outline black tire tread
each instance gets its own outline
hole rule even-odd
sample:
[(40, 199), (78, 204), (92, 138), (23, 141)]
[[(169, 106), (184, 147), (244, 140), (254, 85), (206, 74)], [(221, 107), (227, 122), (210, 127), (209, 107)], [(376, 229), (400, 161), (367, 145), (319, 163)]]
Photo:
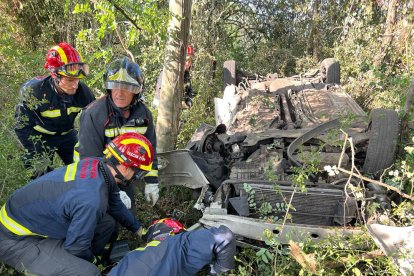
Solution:
[(371, 119), (370, 124), (370, 136), (365, 161), (363, 167), (363, 173), (375, 173), (389, 167), (394, 163), (399, 133), (399, 119), (396, 111), (387, 109), (373, 109), (370, 115)]
[(321, 66), (321, 70), (323, 73), (323, 82), (325, 83), (329, 83), (340, 84), (340, 66), (339, 61), (338, 61), (334, 58), (327, 58), (322, 61)]

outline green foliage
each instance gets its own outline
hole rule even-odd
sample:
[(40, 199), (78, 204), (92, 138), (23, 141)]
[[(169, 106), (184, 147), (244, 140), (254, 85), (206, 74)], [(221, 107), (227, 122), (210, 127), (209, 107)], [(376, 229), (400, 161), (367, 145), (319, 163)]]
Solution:
[[(381, 64), (374, 66), (374, 60), (381, 47), (388, 5), (386, 1), (360, 1), (357, 6), (353, 1), (319, 1), (318, 14), (312, 14), (313, 1), (264, 0), (260, 1), (202, 0), (193, 2), (192, 26), (190, 42), (196, 46), (196, 55), (192, 67), (192, 85), (197, 94), (192, 109), (182, 111), (177, 147), (184, 147), (196, 128), (203, 122), (214, 125), (214, 98), (222, 94), (222, 65), (225, 60), (236, 59), (238, 68), (243, 71), (262, 74), (277, 72), (281, 75), (288, 75), (315, 67), (323, 58), (334, 56), (341, 62), (341, 79), (344, 89), (351, 94), (366, 111), (375, 107), (385, 107), (402, 110), (414, 63), (413, 44), (413, 19), (412, 4), (408, 1), (399, 1), (392, 43), (385, 51), (385, 57)], [(0, 146), (0, 165), (2, 172), (0, 179), (0, 205), (14, 190), (27, 183), (30, 173), (23, 168), (21, 160), (23, 149), (19, 144), (13, 131), (14, 121), (13, 115), (20, 85), (28, 79), (45, 73), (43, 66), (44, 56), (51, 45), (61, 41), (67, 41), (75, 45), (90, 65), (91, 73), (85, 80), (97, 95), (104, 92), (102, 78), (107, 62), (130, 51), (144, 73), (146, 81), (146, 100), (151, 103), (156, 78), (162, 66), (169, 19), (168, 1), (99, 0), (95, 1), (45, 1), (37, 0), (19, 1), (5, 0), (0, 2), (0, 80), (2, 87), (0, 91), (1, 113), (0, 135), (2, 139)], [(366, 251), (376, 249), (368, 238), (352, 237), (348, 241), (338, 237), (316, 245), (312, 240), (299, 245), (306, 254), (313, 254), (318, 264), (317, 275), (393, 275), (396, 271), (387, 258), (381, 257), (370, 260), (361, 260), (357, 256), (365, 251), (349, 250), (349, 245), (368, 243)], [(284, 248), (270, 231), (265, 241), (266, 248), (259, 251), (244, 249), (236, 258), (238, 275), (308, 275), (309, 271), (303, 268), (289, 256)], [(410, 145), (393, 170), (393, 174), (385, 176), (386, 182), (412, 195), (414, 159)], [(162, 189), (160, 203), (170, 213), (172, 205), (184, 213), (187, 225), (197, 220), (199, 214), (191, 212), (192, 201), (188, 192), (177, 189)], [(318, 156), (310, 154), (299, 158), (307, 161), (304, 166), (295, 169), (294, 183), (303, 190), (310, 175), (318, 172)], [(273, 206), (266, 202), (256, 207), (253, 189), (246, 183), (243, 188), (248, 193), (249, 207), (266, 220), (272, 212), (289, 211), (286, 205)], [(391, 222), (402, 225), (413, 225), (412, 202), (406, 201), (392, 209)], [(139, 210), (140, 218), (147, 223), (161, 214), (147, 212), (152, 209), (144, 204)], [(265, 171), (266, 179), (274, 182), (277, 178), (270, 164)], [(14, 271), (1, 265), (0, 274), (12, 275)], [(252, 124), (257, 124), (257, 118), (252, 118)], [(350, 120), (345, 120), (344, 127), (349, 124)], [(46, 160), (39, 158), (40, 163)]]
[(249, 208), (254, 210), (256, 209), (255, 194), (255, 190), (251, 187), (252, 186), (246, 183), (243, 183), (243, 190), (247, 193), (248, 197), (248, 200)]
[(302, 192), (306, 191), (306, 183), (309, 179), (311, 175), (313, 175), (319, 171), (320, 156), (317, 149), (312, 151), (301, 151), (299, 154), (300, 160), (304, 160), (307, 161), (303, 163), (302, 166), (292, 167), (292, 171), (295, 173), (291, 177), (292, 183), (297, 187), (299, 187)]
[[(236, 274), (239, 275), (399, 275), (394, 264), (387, 257), (379, 256), (372, 258), (367, 253), (371, 252), (377, 248), (372, 240), (365, 233), (361, 235), (352, 235), (345, 238), (341, 236), (332, 236), (326, 240), (320, 241), (316, 241), (310, 238), (303, 241), (297, 244), (301, 251), (301, 255), (305, 257), (307, 261), (302, 267), (291, 254), (289, 248), (284, 247), (279, 240), (278, 235), (273, 234), (271, 230), (266, 230), (264, 234), (265, 238), (264, 247), (258, 250), (244, 249), (236, 258)], [(314, 264), (314, 272), (311, 268), (310, 262)], [(360, 249), (349, 250), (350, 246)]]

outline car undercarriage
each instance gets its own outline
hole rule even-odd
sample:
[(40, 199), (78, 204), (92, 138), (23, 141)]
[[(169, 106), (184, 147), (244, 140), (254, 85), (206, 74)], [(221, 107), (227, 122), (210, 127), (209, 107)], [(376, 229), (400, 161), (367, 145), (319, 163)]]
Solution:
[(282, 243), (286, 243), (291, 239), (296, 241), (325, 239), (332, 235), (354, 235), (361, 232), (359, 226), (368, 218), (361, 208), (362, 202), (376, 202), (384, 209), (390, 206), (392, 199), (387, 192), (377, 185), (365, 182), (354, 175), (363, 174), (375, 178), (385, 169), (393, 164), (399, 135), (399, 118), (395, 110), (375, 109), (368, 116), (362, 109), (339, 85), (340, 74), (339, 63), (333, 59), (322, 61), (320, 69), (283, 79), (272, 73), (264, 77), (251, 75), (240, 78), (234, 61), (226, 61), (224, 68), (224, 77), (226, 85), (222, 98), (215, 98), (216, 126), (203, 124), (196, 131), (185, 149), (159, 153), (160, 179), (162, 185), (182, 185), (200, 193), (195, 207), (204, 213), (195, 228), (227, 225), (237, 236), (240, 243), (265, 240), (265, 231), (269, 231)]

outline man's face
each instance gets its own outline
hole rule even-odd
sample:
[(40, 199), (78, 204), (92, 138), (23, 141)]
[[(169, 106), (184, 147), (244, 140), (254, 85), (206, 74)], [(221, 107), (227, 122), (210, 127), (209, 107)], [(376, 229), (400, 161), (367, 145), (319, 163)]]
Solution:
[(134, 96), (135, 95), (127, 90), (119, 89), (112, 89), (111, 96), (112, 94), (112, 99), (114, 103), (117, 107), (122, 108), (129, 106), (131, 104), (134, 97)]
[(135, 175), (135, 173), (131, 168), (127, 167), (127, 170), (126, 170), (124, 175), (125, 179), (129, 181), (130, 180), (132, 180)]
[(58, 85), (60, 89), (64, 92), (69, 95), (75, 95), (79, 84), (80, 79), (63, 76), (61, 76), (60, 79), (60, 81)]
[(148, 172), (141, 170), (134, 169), (130, 167), (128, 167), (121, 165), (116, 166), (121, 173), (124, 178), (124, 180), (122, 180), (118, 178), (116, 178), (116, 182), (119, 184), (121, 184), (124, 186), (130, 185), (133, 180), (142, 179)]

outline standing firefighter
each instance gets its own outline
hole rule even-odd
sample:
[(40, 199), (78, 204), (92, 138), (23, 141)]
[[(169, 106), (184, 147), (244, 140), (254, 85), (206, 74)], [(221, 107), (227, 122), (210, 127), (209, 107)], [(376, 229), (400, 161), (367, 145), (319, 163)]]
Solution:
[(80, 54), (68, 43), (62, 42), (50, 49), (46, 56), (44, 68), (50, 71), (50, 76), (34, 78), (24, 83), (20, 91), (20, 101), (16, 108), (16, 124), (15, 131), (19, 139), (27, 151), (24, 157), (24, 163), (27, 168), (31, 167), (33, 157), (42, 155), (45, 152), (51, 159), (55, 150), (66, 165), (73, 162), (73, 149), (77, 141), (77, 133), (74, 129), (74, 121), (79, 112), (90, 103), (96, 99), (90, 89), (84, 84), (79, 81), (89, 74), (89, 70), (88, 66), (84, 61)]
[[(193, 103), (193, 99), (196, 95), (196, 92), (192, 89), (190, 70), (191, 70), (192, 62), (194, 55), (194, 48), (191, 44), (187, 46), (184, 75), (183, 89), (184, 87), (183, 96), (183, 105), (182, 103), (183, 108), (188, 108), (192, 107)], [(158, 76), (157, 79), (154, 98), (152, 104), (153, 107), (158, 107), (161, 95), (163, 69)]]
[(116, 221), (140, 237), (141, 231), (141, 225), (130, 213), (120, 199), (118, 186), (126, 186), (134, 179), (143, 177), (151, 168), (154, 153), (151, 143), (141, 135), (133, 133), (128, 133), (119, 136), (109, 143), (104, 158), (87, 158), (56, 170), (40, 177), (14, 192), (0, 211), (0, 261), (9, 265), (21, 272), (38, 275), (98, 275), (100, 272), (94, 263), (98, 261), (103, 253), (105, 244), (116, 239)]
[[(78, 154), (81, 159), (87, 157), (102, 156), (106, 144), (110, 143), (112, 139), (123, 133), (136, 133), (143, 134), (152, 143), (155, 152), (156, 146), (156, 135), (152, 115), (150, 111), (141, 100), (144, 86), (144, 80), (143, 75), (138, 65), (126, 58), (122, 58), (116, 60), (109, 65), (104, 75), (105, 87), (107, 91), (107, 95), (99, 99), (85, 109), (82, 113), (80, 119), (80, 128)], [(145, 184), (145, 194), (147, 201), (153, 205), (157, 202), (159, 195), (157, 158), (155, 153), (152, 169), (144, 178)], [(131, 200), (132, 210), (135, 211), (134, 187), (131, 185), (126, 187), (125, 191)]]

